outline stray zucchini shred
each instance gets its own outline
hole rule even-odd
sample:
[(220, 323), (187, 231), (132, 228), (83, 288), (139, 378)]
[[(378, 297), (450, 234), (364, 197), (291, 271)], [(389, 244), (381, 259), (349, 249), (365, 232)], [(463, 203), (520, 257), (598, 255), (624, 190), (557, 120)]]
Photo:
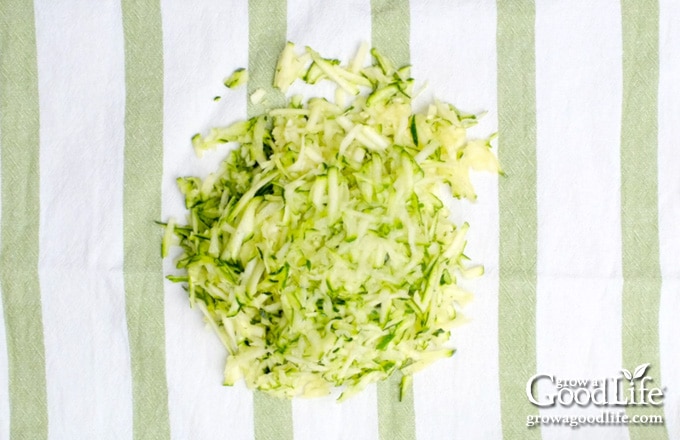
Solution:
[[(192, 306), (198, 306), (228, 352), (224, 376), (224, 386), (244, 380), (247, 386), (279, 397), (324, 396), (339, 388), (341, 401), (400, 370), (403, 375), (401, 395), (414, 373), (435, 361), (452, 355), (454, 351), (449, 345), (452, 327), (460, 322), (459, 308), (472, 296), (457, 284), (457, 277), (481, 276), (482, 266), (469, 266), (464, 253), (468, 224), (454, 225), (446, 201), (450, 196), (475, 200), (469, 170), (501, 171), (488, 139), (467, 139), (466, 131), (477, 119), (460, 113), (453, 105), (435, 100), (421, 113), (412, 112), (413, 83), (408, 67), (396, 68), (390, 60), (364, 44), (349, 65), (325, 58), (308, 47), (299, 52), (293, 43), (287, 43), (277, 64), (274, 85), (285, 92), (297, 79), (312, 84), (322, 81), (334, 81), (343, 105), (320, 97), (303, 102), (299, 96), (290, 97), (288, 106), (191, 138), (197, 155), (229, 141), (236, 144), (216, 171), (205, 178), (187, 177), (177, 179), (189, 213), (186, 225), (169, 220), (162, 242), (162, 257), (168, 256), (168, 247), (179, 244), (183, 250), (176, 263), (181, 272), (167, 278), (186, 285)], [(246, 70), (237, 70), (224, 84), (233, 88), (247, 79)]]
[(247, 70), (244, 68), (238, 68), (228, 77), (223, 82), (225, 87), (230, 88), (235, 88), (245, 84), (248, 80), (249, 75)]

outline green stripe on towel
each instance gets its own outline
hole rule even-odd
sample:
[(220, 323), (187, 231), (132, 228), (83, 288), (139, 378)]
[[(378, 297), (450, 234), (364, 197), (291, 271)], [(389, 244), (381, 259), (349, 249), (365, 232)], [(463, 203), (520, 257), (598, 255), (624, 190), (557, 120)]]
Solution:
[(499, 178), (499, 222), (500, 230), (499, 253), (499, 358), (502, 430), (504, 439), (525, 439), (540, 438), (540, 430), (536, 428), (529, 429), (525, 426), (526, 416), (538, 414), (537, 408), (528, 403), (525, 392), (526, 381), (536, 372), (536, 274), (537, 252), (536, 123), (535, 78), (535, 7), (533, 2), (519, 2), (507, 0), (497, 0), (497, 31), (499, 158), (507, 175)]
[(283, 93), (273, 87), (274, 74), (279, 55), (285, 46), (287, 39), (287, 5), (286, 0), (274, 0), (270, 1), (258, 0), (249, 0), (248, 6), (249, 34), (248, 68), (249, 72), (249, 79), (247, 84), (248, 96), (260, 88), (267, 93), (261, 102), (254, 105), (248, 97), (248, 117), (262, 114), (267, 108), (276, 108), (285, 106), (285, 97)]
[(387, 381), (378, 383), (377, 388), (379, 433), (381, 440), (409, 440), (416, 439), (415, 424), (415, 414), (413, 394), (413, 386), (408, 387), (400, 402), (400, 383), (402, 375), (399, 371), (390, 377)]
[[(285, 96), (278, 89), (274, 89), (273, 84), (274, 73), (279, 54), (286, 44), (287, 18), (287, 4), (285, 0), (266, 1), (262, 0), (249, 0), (248, 6), (249, 24), (249, 47), (248, 60), (249, 80), (247, 84), (249, 97), (255, 90), (262, 89), (266, 92), (265, 98), (258, 104), (254, 104), (248, 99), (248, 118), (262, 113), (268, 108), (285, 106)], [(256, 440), (293, 440), (293, 427), (292, 404), (289, 400), (277, 398), (256, 390), (253, 397), (254, 413), (254, 431)]]
[(124, 182), (123, 202), (124, 206), (124, 270), (128, 332), (131, 361), (133, 404), (133, 433), (135, 439), (170, 439), (165, 349), (163, 271), (158, 242), (161, 232), (153, 221), (161, 218), (161, 195), (163, 120), (163, 71), (161, 13), (159, 3), (136, 0), (123, 0), (122, 5), (125, 51), (125, 65), (126, 87)]
[(40, 209), (39, 200), (39, 105), (34, 11), (32, 2), (8, 0), (0, 3), (0, 129), (2, 205), (0, 271), (7, 343), (10, 413), (10, 436), (14, 439), (46, 439), (48, 435), (48, 423), (45, 366), (45, 357), (40, 288), (38, 274)]
[(402, 66), (410, 64), (410, 9), (408, 0), (371, 0), (371, 20), (372, 30), (371, 34), (372, 42), (372, 46), (387, 56), (394, 62), (396, 66)]
[[(623, 291), (623, 322), (622, 333), (623, 353), (623, 368), (633, 371), (639, 365), (651, 363), (646, 375), (654, 379), (647, 387), (663, 387), (660, 377), (659, 329), (659, 314), (661, 283), (661, 272), (659, 259), (657, 154), (658, 144), (657, 126), (659, 65), (659, 6), (656, 0), (625, 0), (621, 2), (622, 12), (623, 62), (623, 96), (621, 146), (621, 204)], [(629, 428), (631, 440), (658, 439), (668, 439), (664, 424), (636, 425), (630, 424)], [(627, 406), (628, 415), (663, 415), (663, 408)]]
[[(393, 61), (397, 67), (410, 64), (410, 8), (408, 0), (391, 1), (387, 0), (371, 0), (371, 45)], [(412, 388), (405, 393), (403, 400), (399, 402), (399, 393), (401, 374), (394, 374), (386, 381), (377, 384), (378, 415), (378, 426), (381, 440), (408, 440), (416, 438), (415, 425), (415, 412)]]

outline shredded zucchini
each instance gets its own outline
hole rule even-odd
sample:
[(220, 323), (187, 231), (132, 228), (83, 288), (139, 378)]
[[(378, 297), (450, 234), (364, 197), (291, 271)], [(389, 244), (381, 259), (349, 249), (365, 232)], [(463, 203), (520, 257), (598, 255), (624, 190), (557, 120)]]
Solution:
[[(472, 115), (463, 115), (451, 104), (434, 101), (423, 114), (412, 112), (413, 81), (407, 68), (397, 69), (390, 60), (371, 49), (374, 64), (361, 68), (369, 49), (364, 44), (349, 66), (324, 58), (309, 48), (300, 54), (291, 42), (285, 48), (276, 67), (275, 86), (285, 91), (296, 79), (312, 83), (332, 80), (349, 99), (346, 106), (316, 97), (304, 103), (294, 96), (289, 105), (191, 139), (198, 154), (223, 142), (238, 143), (216, 171), (205, 179), (190, 177), (177, 179), (189, 213), (186, 226), (169, 222), (166, 227), (178, 238), (183, 252), (176, 265), (183, 273), (168, 278), (186, 285), (192, 305), (197, 305), (228, 351), (224, 380), (225, 386), (244, 380), (249, 387), (283, 397), (328, 395), (335, 387), (342, 387), (341, 400), (400, 370), (407, 385), (412, 374), (434, 361), (454, 354), (448, 344), (459, 306), (471, 296), (456, 284), (457, 278), (482, 275), (482, 266), (468, 266), (464, 251), (468, 224), (454, 225), (445, 203), (447, 186), (456, 198), (476, 198), (469, 176), (470, 169), (501, 172), (488, 140), (467, 140), (466, 129), (476, 122)], [(172, 243), (170, 234), (164, 234), (163, 254)]]
[(224, 83), (225, 87), (230, 88), (235, 88), (247, 83), (249, 77), (248, 72), (245, 68), (238, 68), (228, 77), (224, 79), (223, 83)]

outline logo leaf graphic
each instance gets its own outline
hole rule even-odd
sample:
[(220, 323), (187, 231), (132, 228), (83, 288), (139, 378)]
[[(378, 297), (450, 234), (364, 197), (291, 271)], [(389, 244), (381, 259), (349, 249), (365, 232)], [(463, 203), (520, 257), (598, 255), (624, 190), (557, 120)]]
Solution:
[(621, 372), (623, 373), (624, 377), (630, 381), (632, 381), (633, 377), (631, 373), (626, 369), (622, 369)]
[(642, 377), (645, 373), (647, 369), (650, 365), (650, 363), (645, 363), (647, 364), (642, 364), (637, 367), (634, 371), (633, 375), (633, 379), (638, 379)]

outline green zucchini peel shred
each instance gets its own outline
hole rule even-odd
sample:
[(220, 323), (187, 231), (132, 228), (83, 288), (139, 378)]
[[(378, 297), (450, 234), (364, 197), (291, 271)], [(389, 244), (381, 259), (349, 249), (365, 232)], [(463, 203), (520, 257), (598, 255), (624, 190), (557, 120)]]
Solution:
[(248, 71), (244, 68), (237, 68), (229, 77), (225, 78), (223, 82), (225, 87), (230, 88), (236, 88), (247, 83), (249, 76)]

